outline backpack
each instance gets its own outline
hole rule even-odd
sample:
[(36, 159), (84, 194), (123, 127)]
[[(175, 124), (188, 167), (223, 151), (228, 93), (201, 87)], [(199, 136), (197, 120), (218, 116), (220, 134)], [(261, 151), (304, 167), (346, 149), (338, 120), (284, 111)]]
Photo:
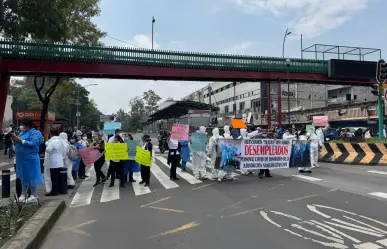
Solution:
[(76, 147), (72, 145), (70, 145), (70, 148), (68, 154), (69, 159), (73, 161), (78, 160), (80, 157), (80, 155)]

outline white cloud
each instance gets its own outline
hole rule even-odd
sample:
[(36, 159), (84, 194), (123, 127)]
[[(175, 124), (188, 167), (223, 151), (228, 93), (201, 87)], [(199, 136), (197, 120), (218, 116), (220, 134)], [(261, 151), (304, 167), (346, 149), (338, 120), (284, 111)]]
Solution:
[[(174, 81), (132, 80), (93, 79), (83, 79), (78, 81), (83, 85), (94, 83), (99, 85), (87, 88), (90, 93), (90, 97), (95, 100), (100, 111), (106, 114), (116, 113), (121, 108), (128, 111), (128, 104), (130, 99), (136, 96), (142, 96), (142, 93), (152, 89), (154, 91), (164, 99), (170, 97), (175, 99), (179, 99), (208, 84), (207, 82), (194, 82)], [(138, 34), (126, 42), (142, 48), (152, 48), (152, 42), (151, 37), (143, 34)], [(159, 43), (154, 42), (154, 49), (180, 50), (185, 50), (187, 46), (184, 41), (172, 41), (162, 47)], [(105, 43), (110, 46), (122, 46), (133, 47), (127, 44), (111, 39), (106, 39)]]
[(287, 25), (290, 27), (293, 34), (298, 35), (302, 34), (306, 37), (315, 37), (325, 32), (336, 28), (348, 21), (359, 12), (367, 7), (368, 0), (231, 0), (236, 4), (242, 8), (248, 13), (261, 14), (268, 11), (278, 17), (286, 14), (285, 11), (297, 11), (295, 17)]
[(225, 50), (223, 53), (228, 54), (246, 55), (253, 44), (252, 42), (241, 42), (241, 43), (233, 45)]

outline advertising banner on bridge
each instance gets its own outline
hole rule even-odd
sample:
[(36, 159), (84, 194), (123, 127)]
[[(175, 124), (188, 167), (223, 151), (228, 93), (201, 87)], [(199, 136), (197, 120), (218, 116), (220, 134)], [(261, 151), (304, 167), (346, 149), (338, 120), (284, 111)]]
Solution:
[(242, 140), (241, 147), (241, 163), (240, 168), (246, 170), (268, 169), (281, 168), (289, 168), (290, 157), (291, 151), (292, 146), (291, 141), (287, 140), (265, 139), (248, 139), (246, 140)]
[(180, 141), (181, 140), (188, 140), (189, 138), (188, 133), (189, 135), (189, 125), (179, 124), (175, 124), (172, 126), (171, 139)]

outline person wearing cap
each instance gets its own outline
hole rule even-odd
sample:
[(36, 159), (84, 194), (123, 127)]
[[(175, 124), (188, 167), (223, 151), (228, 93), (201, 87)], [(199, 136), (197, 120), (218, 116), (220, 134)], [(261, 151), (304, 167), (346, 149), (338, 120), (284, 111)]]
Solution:
[[(144, 187), (149, 187), (150, 183), (150, 175), (151, 177), (150, 167), (142, 165), (141, 166), (141, 177), (142, 179), (140, 183), (139, 181), (139, 184), (143, 184), (145, 183)], [(152, 157), (153, 149), (153, 145), (152, 145), (150, 136), (148, 135), (144, 135), (142, 138), (143, 144), (142, 148), (151, 152), (150, 153), (151, 159)]]

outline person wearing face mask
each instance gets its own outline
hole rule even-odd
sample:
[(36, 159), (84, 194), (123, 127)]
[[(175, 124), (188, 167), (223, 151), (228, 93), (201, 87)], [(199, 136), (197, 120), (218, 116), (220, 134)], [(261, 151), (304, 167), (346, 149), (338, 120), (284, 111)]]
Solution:
[[(116, 177), (120, 179), (120, 186), (121, 188), (125, 188), (125, 184), (123, 172), (123, 162), (120, 160), (111, 160), (110, 162), (107, 179), (111, 176), (111, 182), (109, 186), (109, 187), (113, 187), (115, 183), (115, 179)], [(109, 139), (109, 143), (123, 143), (124, 139), (122, 135), (122, 131), (120, 129), (116, 129), (115, 131), (115, 135), (110, 138)]]
[[(141, 179), (142, 179), (139, 183), (139, 184), (143, 184), (145, 183), (144, 187), (149, 187), (150, 183), (150, 178), (151, 174), (150, 167), (142, 165), (141, 166)], [(152, 158), (153, 152), (153, 144), (151, 143), (151, 139), (149, 135), (144, 135), (142, 138), (143, 144), (142, 148), (151, 152), (150, 153), (151, 158)]]
[(168, 147), (169, 147), (168, 160), (168, 165), (170, 165), (170, 179), (173, 180), (179, 180), (179, 178), (177, 178), (176, 171), (178, 164), (179, 166), (180, 158), (180, 146), (178, 140), (171, 139), (170, 135), (167, 139)]
[[(247, 129), (243, 128), (240, 129), (240, 133), (241, 135), (237, 138), (240, 139), (249, 139), (254, 136), (258, 134), (259, 132), (258, 130), (251, 133), (249, 133), (248, 134)], [(246, 175), (253, 174), (253, 171), (251, 170), (243, 170), (243, 173)]]
[[(204, 180), (207, 179), (206, 165), (207, 157), (205, 150), (204, 152), (192, 152), (192, 159), (193, 171), (195, 178)], [(200, 126), (199, 131), (196, 131), (202, 133), (206, 133), (206, 129), (204, 126)]]
[(75, 183), (72, 174), (72, 166), (73, 162), (70, 159), (68, 155), (69, 154), (71, 145), (68, 140), (67, 134), (64, 132), (63, 132), (59, 134), (59, 137), (62, 138), (65, 146), (64, 161), (64, 167), (68, 168), (67, 169), (67, 179), (68, 189), (72, 189), (75, 187)]
[(225, 127), (224, 125), (224, 132), (223, 137), (226, 139), (233, 139), (233, 138), (230, 131), (230, 126), (226, 125)]
[[(28, 119), (22, 119), (20, 127), (20, 133), (18, 137), (14, 135), (12, 137), (13, 142), (15, 143), (16, 157), (16, 177), (19, 178), (22, 184), (22, 192), (19, 201), (24, 202), (22, 201), (32, 202), (37, 200), (37, 184), (43, 184), (43, 179), (40, 167), (39, 147), (43, 139), (41, 132), (33, 128), (33, 124), (32, 120)], [(26, 199), (26, 195), (29, 187), (31, 191), (31, 195)]]
[(211, 159), (211, 163), (212, 177), (214, 180), (218, 178), (218, 171), (220, 164), (221, 155), (221, 151), (219, 145), (219, 140), (221, 136), (219, 134), (219, 130), (218, 128), (214, 128), (212, 131), (213, 136), (209, 139), (208, 154), (208, 155)]
[(307, 135), (310, 142), (311, 159), (311, 163), (312, 167), (318, 167), (318, 165), (319, 147), (322, 146), (322, 143), (317, 132), (313, 127)]
[(99, 151), (102, 155), (101, 157), (94, 162), (94, 167), (96, 174), (96, 183), (92, 186), (95, 187), (99, 185), (99, 184), (104, 183), (107, 179), (102, 171), (102, 168), (105, 162), (105, 157), (104, 152), (105, 144), (104, 142), (98, 134), (95, 134), (94, 137), (94, 142), (91, 148), (92, 148)]
[(86, 147), (90, 146), (89, 145), (89, 141), (88, 143), (87, 136), (85, 135), (83, 135), (82, 140), (83, 141), (81, 141), (83, 146)]
[[(73, 161), (72, 164), (72, 175), (74, 180), (77, 180), (77, 177), (78, 175), (81, 162), (81, 158), (78, 159)], [(85, 148), (80, 142), (78, 138), (78, 136), (74, 135), (70, 140), (70, 144), (75, 147), (78, 151)]]

